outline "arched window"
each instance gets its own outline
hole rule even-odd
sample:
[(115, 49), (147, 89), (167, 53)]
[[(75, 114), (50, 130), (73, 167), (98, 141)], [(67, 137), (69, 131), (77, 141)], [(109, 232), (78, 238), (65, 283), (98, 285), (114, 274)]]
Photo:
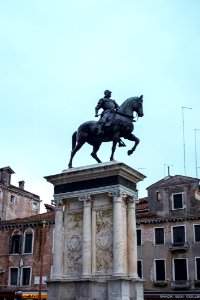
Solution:
[(15, 230), (10, 238), (10, 249), (9, 253), (12, 254), (20, 254), (21, 252), (22, 235), (21, 231), (19, 230)]
[(27, 254), (31, 254), (33, 251), (33, 235), (34, 237), (33, 230), (31, 229), (27, 229), (24, 233), (24, 245), (23, 252)]

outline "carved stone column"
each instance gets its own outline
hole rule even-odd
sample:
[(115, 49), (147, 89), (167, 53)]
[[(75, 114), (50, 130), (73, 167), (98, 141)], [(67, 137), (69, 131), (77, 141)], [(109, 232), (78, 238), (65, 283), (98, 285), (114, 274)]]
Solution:
[(117, 191), (113, 193), (113, 275), (115, 276), (119, 276), (124, 275), (123, 264), (123, 236), (123, 227), (122, 214), (122, 200), (123, 202), (122, 196), (119, 191)]
[(138, 278), (137, 269), (137, 245), (136, 226), (136, 222), (135, 207), (135, 203), (134, 198), (130, 197), (128, 200), (128, 234), (127, 232), (128, 239), (128, 243), (127, 247), (128, 251), (128, 276), (136, 278)]
[(58, 278), (62, 277), (63, 271), (63, 206), (60, 202), (55, 208), (55, 221), (54, 240), (54, 244), (53, 263), (53, 276), (54, 278)]
[(83, 208), (83, 233), (82, 252), (82, 276), (86, 277), (91, 276), (92, 258), (92, 244), (91, 225), (91, 203), (90, 198), (82, 197), (82, 199), (80, 200), (84, 201)]

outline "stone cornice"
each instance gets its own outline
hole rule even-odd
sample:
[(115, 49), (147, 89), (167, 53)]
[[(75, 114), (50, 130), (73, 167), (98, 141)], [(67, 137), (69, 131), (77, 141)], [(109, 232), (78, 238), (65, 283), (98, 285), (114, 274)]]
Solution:
[(144, 220), (137, 220), (137, 213), (136, 215), (137, 225), (144, 224), (163, 223), (174, 222), (189, 221), (196, 220), (200, 220), (200, 216), (196, 216), (182, 217), (167, 218), (151, 219), (144, 218)]
[(147, 177), (123, 163), (121, 163), (114, 161), (115, 162), (110, 162), (92, 165), (76, 168), (65, 170), (62, 173), (54, 175), (46, 176), (44, 177), (46, 180), (54, 185), (58, 185), (62, 182), (68, 183), (73, 182), (78, 182), (86, 180), (88, 180), (105, 177), (116, 176), (121, 176), (133, 182), (133, 183), (137, 183)]

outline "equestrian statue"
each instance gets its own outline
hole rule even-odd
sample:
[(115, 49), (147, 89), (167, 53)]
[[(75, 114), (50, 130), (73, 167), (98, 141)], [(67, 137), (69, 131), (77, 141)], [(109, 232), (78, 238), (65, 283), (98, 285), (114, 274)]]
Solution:
[(70, 160), (68, 166), (70, 168), (72, 168), (72, 164), (73, 158), (78, 150), (87, 142), (89, 144), (93, 146), (93, 150), (91, 155), (99, 164), (102, 161), (98, 158), (97, 153), (103, 141), (104, 142), (108, 142), (112, 141), (112, 149), (110, 159), (110, 161), (114, 160), (114, 155), (116, 148), (118, 142), (118, 147), (124, 147), (125, 145), (121, 138), (127, 139), (135, 143), (132, 149), (128, 150), (128, 155), (130, 155), (134, 152), (136, 148), (139, 143), (139, 139), (134, 135), (132, 133), (134, 129), (134, 113), (135, 111), (138, 117), (143, 117), (143, 94), (139, 97), (131, 97), (124, 101), (120, 107), (115, 100), (111, 99), (111, 91), (105, 89), (104, 93), (104, 97), (99, 100), (97, 105), (95, 108), (95, 117), (99, 117), (98, 112), (101, 108), (103, 111), (100, 116), (100, 120), (96, 122), (97, 121), (88, 121), (80, 125), (78, 129), (73, 133), (72, 138), (72, 148)]

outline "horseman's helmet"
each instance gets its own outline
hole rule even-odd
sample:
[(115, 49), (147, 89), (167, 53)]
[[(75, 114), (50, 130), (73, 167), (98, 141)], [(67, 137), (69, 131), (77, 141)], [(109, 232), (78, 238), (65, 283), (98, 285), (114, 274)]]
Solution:
[(111, 91), (107, 90), (105, 90), (104, 93), (105, 96), (107, 96), (112, 93)]

